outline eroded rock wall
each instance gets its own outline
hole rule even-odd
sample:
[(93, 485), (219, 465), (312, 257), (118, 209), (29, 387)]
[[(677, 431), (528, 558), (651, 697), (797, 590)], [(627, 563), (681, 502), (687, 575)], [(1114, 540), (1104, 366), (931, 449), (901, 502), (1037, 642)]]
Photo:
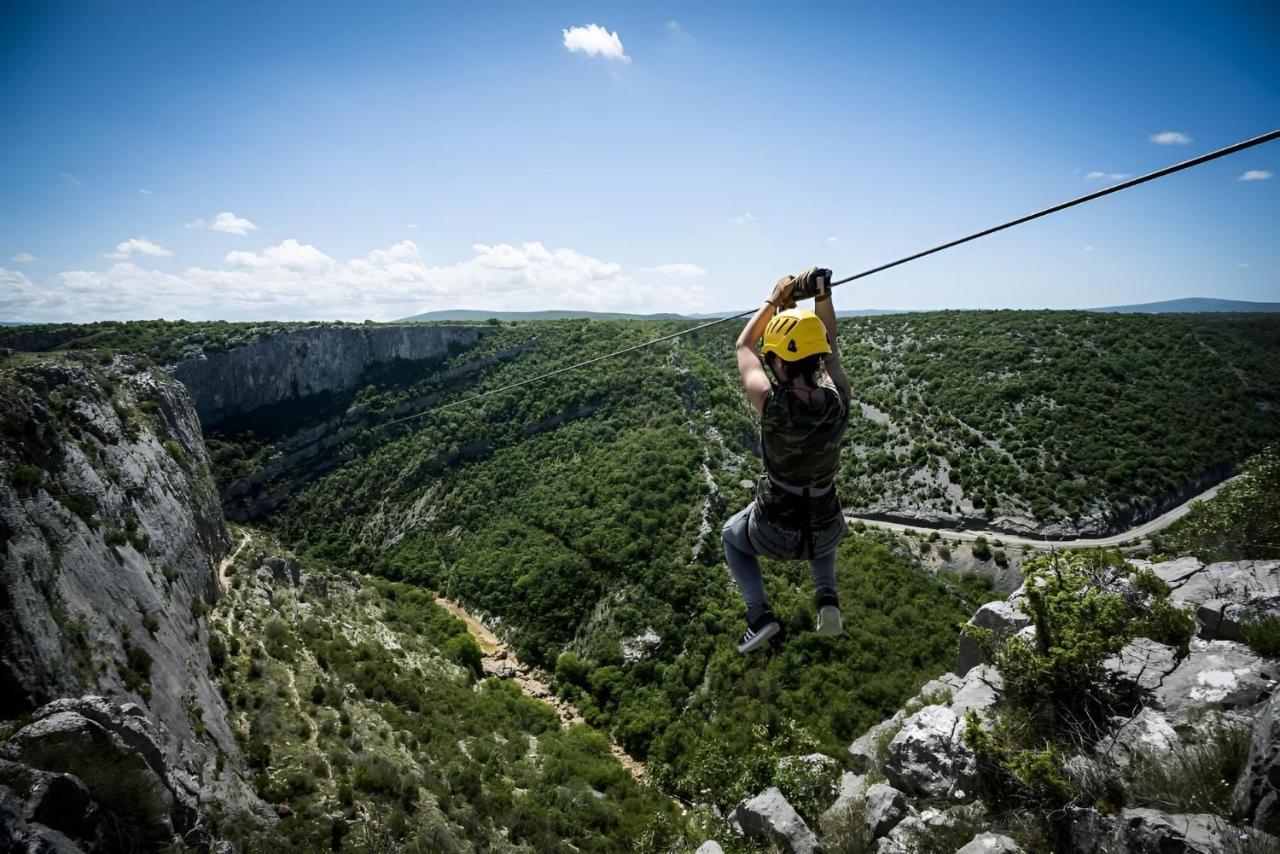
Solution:
[(438, 359), (475, 345), (488, 330), (484, 327), (431, 325), (318, 327), (280, 333), (228, 351), (208, 354), (178, 363), (171, 371), (189, 390), (202, 424), (208, 426), (261, 407), (325, 392), (339, 392), (353, 388), (369, 368), (396, 361), (420, 361)]

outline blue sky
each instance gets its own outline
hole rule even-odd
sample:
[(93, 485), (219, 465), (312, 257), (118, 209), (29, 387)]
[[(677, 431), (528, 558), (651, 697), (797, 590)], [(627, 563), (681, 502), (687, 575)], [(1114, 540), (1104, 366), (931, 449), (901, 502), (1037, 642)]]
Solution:
[[(747, 309), (785, 272), (820, 263), (842, 276), (1083, 192), (1280, 126), (1280, 7), (1274, 3), (562, 4), (11, 2), (0, 4), (0, 91), (7, 119), (0, 141), (0, 320), (52, 320), (148, 317), (388, 319), (438, 308), (585, 308), (638, 311)], [(840, 308), (1083, 307), (1193, 296), (1280, 301), (1280, 179), (1280, 142), (856, 283), (838, 294)]]

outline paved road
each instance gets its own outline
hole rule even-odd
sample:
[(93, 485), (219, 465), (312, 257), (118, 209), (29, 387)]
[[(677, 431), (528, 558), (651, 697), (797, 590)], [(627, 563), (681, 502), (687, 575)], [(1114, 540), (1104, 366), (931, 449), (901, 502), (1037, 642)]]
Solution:
[(867, 526), (903, 533), (909, 530), (916, 532), (937, 530), (941, 537), (949, 540), (972, 542), (982, 535), (989, 540), (998, 539), (1007, 545), (1033, 546), (1072, 549), (1118, 546), (1122, 543), (1145, 536), (1165, 528), (1186, 515), (1193, 503), (1211, 499), (1222, 486), (1237, 479), (1237, 475), (1191, 498), (1163, 514), (1126, 531), (1105, 537), (1064, 540), (1050, 540), (985, 530), (957, 530), (926, 527), (920, 524), (909, 524), (867, 519), (852, 514), (847, 517), (850, 522), (861, 522)]

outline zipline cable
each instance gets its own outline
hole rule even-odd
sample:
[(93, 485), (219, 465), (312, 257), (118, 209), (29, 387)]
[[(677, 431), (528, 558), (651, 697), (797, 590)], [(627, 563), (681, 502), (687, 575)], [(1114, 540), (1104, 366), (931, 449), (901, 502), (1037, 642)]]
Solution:
[[(1251, 148), (1280, 138), (1280, 130), (1274, 130), (1259, 136), (1231, 145), (1073, 199), (873, 268), (833, 282), (830, 287), (842, 285), (1048, 215)], [(656, 338), (628, 347), (462, 399), (430, 408), (377, 425), (371, 429), (388, 427), (453, 407), (476, 402), (490, 396), (588, 366), (647, 347), (752, 315), (759, 309), (754, 308)]]

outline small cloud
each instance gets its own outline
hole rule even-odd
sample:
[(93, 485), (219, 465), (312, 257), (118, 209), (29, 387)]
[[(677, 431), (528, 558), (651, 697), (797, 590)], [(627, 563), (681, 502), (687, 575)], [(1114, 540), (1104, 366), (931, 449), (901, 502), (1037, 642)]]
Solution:
[(106, 254), (104, 257), (120, 260), (128, 259), (134, 253), (156, 257), (170, 257), (173, 253), (144, 237), (137, 237), (118, 243), (115, 252)]
[(415, 223), (406, 223), (404, 227), (408, 229), (417, 229), (419, 224)]
[(149, 196), (153, 194), (152, 190), (145, 188), (140, 188), (139, 193), (143, 195)]
[(675, 20), (670, 20), (666, 23), (665, 28), (667, 31), (676, 33), (683, 32), (683, 30), (679, 22)]
[(834, 244), (839, 242), (839, 238), (834, 236), (830, 236), (826, 238), (826, 242), (831, 243), (829, 244)]
[(19, 263), (29, 263), (38, 260), (37, 257), (25, 252), (20, 252), (10, 257), (10, 260)]
[(564, 47), (571, 52), (581, 52), (591, 57), (600, 56), (607, 59), (628, 63), (632, 60), (624, 52), (622, 43), (616, 31), (610, 32), (597, 24), (593, 23), (583, 27), (572, 27), (562, 31)]
[(695, 264), (682, 262), (678, 263), (670, 263), (648, 268), (642, 268), (647, 272), (652, 272), (667, 276), (699, 276), (706, 275), (707, 271), (703, 268)]
[(1248, 269), (1250, 266), (1250, 264), (1246, 262), (1239, 262), (1234, 265), (1237, 269)]
[(206, 228), (219, 232), (241, 236), (247, 235), (249, 231), (256, 230), (257, 226), (247, 219), (237, 216), (231, 212), (221, 212), (211, 221), (200, 218), (185, 224), (185, 228), (192, 229)]
[(1097, 171), (1091, 171), (1084, 176), (1086, 180), (1096, 180), (1119, 181), (1126, 180), (1132, 176), (1128, 173), (1120, 173)]
[(1275, 176), (1271, 171), (1266, 170), (1252, 169), (1245, 172), (1239, 176), (1237, 180), (1242, 181), (1256, 181), (1269, 180)]
[(1091, 253), (1095, 251), (1094, 245), (1085, 245), (1082, 250), (1087, 253)]
[(1149, 135), (1149, 140), (1155, 144), (1164, 145), (1186, 145), (1192, 142), (1192, 138), (1187, 134), (1180, 132), (1167, 130)]
[(759, 218), (749, 212), (745, 212), (732, 218), (732, 222), (735, 224), (746, 224), (746, 223), (758, 221)]
[(60, 176), (65, 183), (69, 185), (78, 186), (82, 183), (79, 176), (68, 172), (63, 172)]

